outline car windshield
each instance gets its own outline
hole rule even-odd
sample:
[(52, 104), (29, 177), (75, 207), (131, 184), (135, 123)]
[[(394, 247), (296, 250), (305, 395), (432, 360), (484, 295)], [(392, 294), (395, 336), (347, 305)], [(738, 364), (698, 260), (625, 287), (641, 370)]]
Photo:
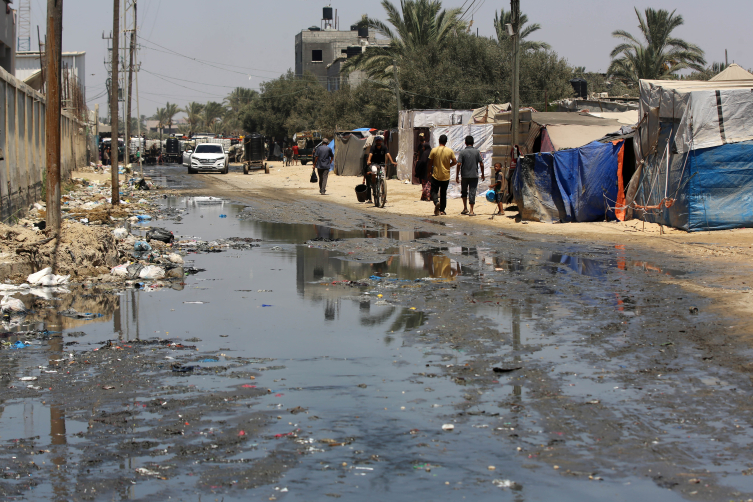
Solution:
[(195, 153), (217, 153), (221, 154), (224, 153), (221, 145), (211, 144), (203, 144), (196, 147)]

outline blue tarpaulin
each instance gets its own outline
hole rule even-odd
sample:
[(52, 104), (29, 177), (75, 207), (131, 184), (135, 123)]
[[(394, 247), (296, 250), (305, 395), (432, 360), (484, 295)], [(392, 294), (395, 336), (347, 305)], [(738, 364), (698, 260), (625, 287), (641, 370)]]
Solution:
[(618, 179), (620, 175), (623, 155), (624, 141), (619, 141), (612, 143), (603, 143), (595, 142), (580, 148), (549, 153), (539, 153), (526, 157), (515, 171), (513, 186), (515, 200), (524, 219), (549, 222), (582, 222), (615, 219), (614, 207), (618, 198)]

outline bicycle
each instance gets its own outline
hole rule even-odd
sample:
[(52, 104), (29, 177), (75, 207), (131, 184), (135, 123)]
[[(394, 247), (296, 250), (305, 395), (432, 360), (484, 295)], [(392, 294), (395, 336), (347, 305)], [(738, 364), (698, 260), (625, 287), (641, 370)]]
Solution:
[(385, 178), (385, 164), (372, 164), (372, 172), (371, 174), (372, 178), (374, 202), (375, 206), (381, 208), (385, 206), (387, 198), (387, 194)]

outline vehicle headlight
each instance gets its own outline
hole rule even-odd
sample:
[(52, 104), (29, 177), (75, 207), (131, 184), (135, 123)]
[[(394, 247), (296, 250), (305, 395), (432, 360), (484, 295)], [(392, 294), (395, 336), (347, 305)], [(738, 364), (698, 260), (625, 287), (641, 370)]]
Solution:
[(192, 163), (195, 164), (200, 164), (200, 161), (196, 159), (192, 159)]

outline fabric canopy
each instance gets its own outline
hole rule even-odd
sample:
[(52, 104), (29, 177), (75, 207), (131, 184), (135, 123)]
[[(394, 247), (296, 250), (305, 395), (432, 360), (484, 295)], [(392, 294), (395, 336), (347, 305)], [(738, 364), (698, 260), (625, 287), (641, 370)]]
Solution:
[(747, 71), (738, 65), (734, 63), (728, 66), (727, 68), (717, 75), (710, 79), (710, 81), (743, 81), (747, 80), (749, 81), (753, 81), (753, 74)]
[(559, 150), (582, 147), (618, 130), (613, 125), (601, 126), (556, 125), (551, 125), (546, 127), (550, 140), (555, 149)]

